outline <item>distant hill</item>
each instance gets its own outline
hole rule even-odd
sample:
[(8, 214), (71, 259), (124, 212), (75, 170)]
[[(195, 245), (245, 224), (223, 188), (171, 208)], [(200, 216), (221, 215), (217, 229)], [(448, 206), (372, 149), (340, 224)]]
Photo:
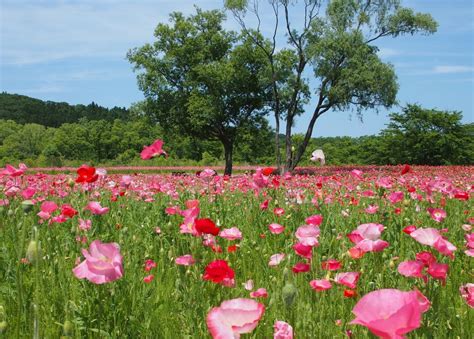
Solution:
[(86, 118), (89, 120), (101, 120), (112, 121), (116, 119), (127, 120), (129, 112), (126, 108), (114, 107), (110, 109), (100, 106), (93, 102), (88, 105), (73, 105), (63, 102), (44, 101), (26, 96), (2, 92), (0, 95), (0, 119), (8, 120), (12, 120), (20, 124), (35, 123), (51, 127), (58, 127), (65, 123), (73, 123), (78, 121), (82, 118)]

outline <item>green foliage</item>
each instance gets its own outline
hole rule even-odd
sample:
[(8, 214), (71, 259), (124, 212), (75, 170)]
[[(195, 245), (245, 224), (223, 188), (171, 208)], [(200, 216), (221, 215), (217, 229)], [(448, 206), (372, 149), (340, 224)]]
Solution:
[(382, 133), (384, 146), (388, 163), (396, 164), (403, 163), (434, 165), (461, 164), (472, 164), (474, 157), (474, 124), (462, 125), (461, 120), (463, 115), (459, 112), (440, 111), (433, 109), (425, 109), (415, 104), (409, 104), (399, 113), (390, 114), (391, 121)]
[(226, 162), (226, 173), (231, 173), (233, 147), (239, 133), (244, 126), (250, 125), (264, 114), (265, 88), (260, 77), (266, 66), (266, 61), (261, 51), (255, 48), (251, 41), (238, 36), (235, 32), (223, 30), (222, 25), (225, 15), (219, 11), (203, 11), (197, 8), (197, 13), (186, 18), (180, 13), (171, 13), (170, 18), (172, 25), (159, 24), (155, 31), (156, 41), (152, 44), (147, 44), (128, 53), (128, 57), (139, 73), (138, 78), (139, 86), (147, 98), (148, 112), (161, 126), (179, 131), (183, 135), (209, 140), (219, 140), (224, 146)]
[(90, 120), (103, 120), (112, 121), (116, 119), (127, 119), (129, 116), (128, 110), (124, 108), (116, 107), (109, 109), (100, 106), (93, 102), (87, 106), (83, 105), (72, 105), (62, 102), (61, 103), (49, 101), (44, 101), (21, 95), (2, 92), (0, 95), (0, 119), (14, 121), (20, 124), (34, 123), (43, 125), (49, 127), (58, 127), (63, 124), (77, 122), (82, 118)]

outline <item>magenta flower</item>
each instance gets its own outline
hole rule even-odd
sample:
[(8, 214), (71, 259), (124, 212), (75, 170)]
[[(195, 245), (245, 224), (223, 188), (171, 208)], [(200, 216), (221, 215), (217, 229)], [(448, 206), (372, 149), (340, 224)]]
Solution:
[(402, 275), (408, 277), (415, 277), (419, 278), (426, 279), (426, 277), (423, 273), (424, 267), (425, 269), (425, 264), (420, 261), (417, 260), (413, 261), (407, 261), (401, 262), (398, 266), (398, 272)]
[(445, 219), (447, 215), (445, 211), (443, 209), (435, 208), (428, 208), (427, 210), (429, 213), (431, 217), (431, 218), (437, 222), (441, 222)]
[(420, 327), (421, 319), (422, 314), (429, 309), (430, 304), (426, 297), (418, 291), (411, 291), (407, 292), (394, 289), (381, 289), (369, 293), (360, 299), (352, 311), (356, 317), (350, 324), (358, 324), (366, 327), (374, 334), (383, 338), (404, 338), (405, 334)]
[(266, 298), (268, 297), (268, 293), (266, 289), (264, 288), (260, 288), (255, 291), (250, 293), (250, 297), (253, 298)]
[(404, 193), (400, 191), (395, 191), (397, 192), (393, 192), (388, 196), (388, 200), (393, 204), (395, 204), (400, 201), (403, 200), (404, 196)]
[(274, 325), (274, 339), (293, 339), (293, 330), (292, 326), (287, 323), (283, 321), (279, 321), (277, 320)]
[(322, 215), (313, 215), (305, 219), (305, 221), (307, 225), (320, 226), (323, 220), (323, 219)]
[(145, 146), (141, 153), (141, 157), (143, 160), (147, 160), (152, 158), (156, 156), (162, 155), (162, 154), (166, 156), (167, 155), (165, 151), (164, 152), (162, 148), (163, 144), (163, 141), (158, 139), (156, 140), (155, 140), (153, 144), (149, 146)]
[(226, 339), (239, 339), (241, 334), (253, 332), (264, 313), (265, 309), (264, 305), (251, 299), (237, 298), (222, 302), (220, 306), (212, 308), (208, 314), (206, 320), (207, 325), (211, 335), (213, 338)]
[(73, 269), (73, 272), (76, 277), (80, 279), (86, 279), (95, 284), (101, 284), (115, 281), (123, 276), (122, 257), (120, 253), (119, 245), (115, 243), (103, 243), (99, 240), (94, 240), (89, 247), (89, 251), (85, 249), (82, 250), (85, 260)]

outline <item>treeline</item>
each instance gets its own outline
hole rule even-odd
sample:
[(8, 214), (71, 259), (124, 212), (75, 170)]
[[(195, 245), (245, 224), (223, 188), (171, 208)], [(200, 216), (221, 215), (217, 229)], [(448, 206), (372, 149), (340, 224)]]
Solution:
[(63, 102), (44, 101), (26, 96), (2, 92), (0, 95), (0, 119), (7, 120), (12, 120), (22, 124), (34, 123), (50, 127), (58, 127), (66, 123), (74, 123), (83, 118), (90, 120), (100, 120), (113, 121), (117, 119), (127, 120), (129, 116), (128, 108), (114, 107), (110, 109), (100, 106), (93, 102), (88, 105), (73, 105)]
[[(97, 105), (87, 106), (83, 113), (67, 118), (73, 122), (62, 123), (50, 119), (50, 125), (35, 122), (38, 115), (26, 113), (22, 111), (28, 101), (48, 104), (39, 100), (19, 95), (18, 108), (12, 103), (9, 109), (1, 106), (2, 112), (9, 112), (10, 119), (0, 119), (0, 164), (24, 162), (30, 166), (74, 166), (83, 163), (110, 165), (222, 165), (224, 161), (224, 151), (221, 143), (183, 135), (176, 130), (163, 128), (143, 112), (140, 103), (124, 111), (124, 117), (112, 119), (110, 115), (105, 119), (89, 119), (94, 116), (87, 108), (92, 106), (92, 113)], [(387, 127), (377, 136), (312, 138), (299, 166), (310, 165), (310, 154), (315, 149), (322, 149), (326, 156), (326, 163), (334, 165), (353, 164), (371, 164), (378, 165), (406, 163), (431, 165), (472, 164), (474, 157), (474, 124), (461, 124), (461, 113), (423, 109), (417, 105), (409, 105), (400, 113), (392, 113)], [(265, 119), (261, 119), (257, 125), (245, 126), (235, 142), (233, 159), (240, 164), (274, 165), (274, 132)], [(159, 138), (164, 139), (169, 158), (159, 158), (144, 162), (138, 155), (143, 147)], [(294, 134), (291, 141), (296, 148), (305, 139), (302, 134)], [(16, 96), (3, 94), (1, 98), (10, 97)], [(51, 106), (63, 104), (49, 102)], [(285, 135), (280, 135), (282, 142)]]

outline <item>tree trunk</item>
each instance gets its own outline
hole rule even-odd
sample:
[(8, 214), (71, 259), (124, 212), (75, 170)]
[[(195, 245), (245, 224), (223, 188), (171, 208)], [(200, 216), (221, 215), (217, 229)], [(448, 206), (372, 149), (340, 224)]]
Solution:
[(280, 117), (278, 112), (275, 112), (275, 150), (276, 160), (277, 172), (281, 174), (281, 161), (280, 142), (279, 134), (280, 128)]
[(233, 142), (231, 141), (227, 141), (223, 142), (224, 147), (225, 165), (224, 175), (226, 175), (231, 176), (232, 172), (232, 160), (233, 146)]

